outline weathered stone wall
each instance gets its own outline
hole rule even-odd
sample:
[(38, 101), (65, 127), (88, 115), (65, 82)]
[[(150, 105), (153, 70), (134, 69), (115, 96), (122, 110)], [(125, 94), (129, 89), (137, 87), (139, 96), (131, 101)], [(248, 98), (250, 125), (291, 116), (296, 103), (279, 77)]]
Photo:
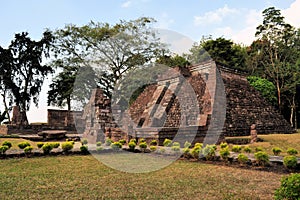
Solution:
[(48, 125), (54, 127), (75, 127), (75, 119), (77, 119), (81, 118), (82, 112), (83, 111), (74, 111), (62, 110), (48, 109)]

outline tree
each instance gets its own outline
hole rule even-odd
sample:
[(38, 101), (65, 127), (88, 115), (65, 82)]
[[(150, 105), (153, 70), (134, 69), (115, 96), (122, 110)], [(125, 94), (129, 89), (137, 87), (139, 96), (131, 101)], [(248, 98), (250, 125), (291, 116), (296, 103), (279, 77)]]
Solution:
[(203, 38), (199, 45), (195, 43), (190, 50), (189, 61), (192, 63), (197, 63), (211, 59), (220, 64), (226, 67), (234, 69), (241, 71), (247, 71), (246, 62), (246, 48), (234, 43), (230, 40), (221, 37), (216, 39), (213, 39), (210, 37), (206, 38)]
[(73, 25), (67, 25), (64, 29), (56, 30), (56, 43), (57, 47), (56, 51), (59, 52), (62, 57), (67, 57), (75, 61), (78, 66), (90, 66), (97, 69), (95, 73), (99, 75), (99, 86), (103, 89), (105, 94), (110, 97), (112, 91), (119, 80), (129, 71), (152, 60), (160, 51), (161, 45), (156, 37), (155, 32), (152, 31), (149, 26), (154, 20), (150, 18), (143, 17), (136, 20), (128, 21), (122, 21), (114, 25), (110, 25), (107, 23), (99, 23), (91, 22), (88, 24), (80, 27)]
[(53, 70), (50, 66), (41, 64), (43, 56), (48, 59), (49, 55), (49, 49), (53, 41), (53, 35), (48, 31), (43, 32), (43, 38), (39, 41), (35, 41), (28, 37), (28, 33), (24, 32), (15, 35), (15, 39), (11, 43), (7, 49), (0, 48), (1, 53), (0, 66), (0, 71), (3, 76), (1, 81), (5, 85), (4, 90), (9, 91), (12, 95), (14, 104), (18, 106), (23, 117), (22, 118), (21, 124), (25, 125), (28, 124), (26, 113), (29, 110), (31, 99), (37, 107), (38, 103), (39, 95), (44, 79), (48, 74), (53, 72)]
[(190, 64), (188, 60), (182, 56), (180, 56), (176, 54), (175, 56), (163, 55), (159, 57), (156, 61), (158, 64), (163, 64), (170, 67), (174, 67), (178, 66), (182, 67), (186, 67)]

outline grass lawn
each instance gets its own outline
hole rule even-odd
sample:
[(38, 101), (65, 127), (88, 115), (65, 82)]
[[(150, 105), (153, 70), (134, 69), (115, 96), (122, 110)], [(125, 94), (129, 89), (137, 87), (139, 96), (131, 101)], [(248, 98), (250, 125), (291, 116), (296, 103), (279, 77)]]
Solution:
[[(280, 186), (280, 180), (283, 175), (267, 172), (233, 168), (225, 166), (211, 165), (197, 162), (181, 161), (177, 161), (167, 167), (157, 171), (149, 173), (137, 174), (120, 172), (107, 167), (94, 158), (92, 155), (87, 156), (65, 156), (12, 159), (0, 160), (0, 199), (111, 199), (272, 199), (275, 189)], [(143, 162), (147, 163), (147, 159)]]

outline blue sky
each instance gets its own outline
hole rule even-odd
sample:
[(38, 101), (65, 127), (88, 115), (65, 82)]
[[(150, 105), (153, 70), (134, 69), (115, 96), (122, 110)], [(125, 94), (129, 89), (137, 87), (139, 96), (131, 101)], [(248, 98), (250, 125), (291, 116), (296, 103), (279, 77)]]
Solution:
[[(164, 29), (168, 29), (179, 33), (189, 38), (193, 41), (199, 41), (201, 37), (211, 35), (215, 38), (221, 36), (246, 45), (251, 43), (254, 38), (255, 28), (262, 22), (261, 11), (270, 6), (274, 6), (281, 10), (287, 21), (296, 27), (300, 28), (300, 0), (254, 0), (250, 1), (238, 0), (230, 0), (226, 1), (216, 0), (172, 0), (124, 0), (120, 1), (114, 0), (107, 1), (101, 0), (22, 0), (14, 0), (6, 1), (2, 0), (0, 4), (0, 46), (4, 47), (8, 46), (15, 33), (23, 31), (27, 31), (32, 38), (39, 39), (46, 28), (54, 29), (61, 28), (66, 24), (70, 23), (80, 25), (85, 24), (92, 20), (102, 22), (115, 23), (122, 19), (126, 20), (135, 19), (142, 16), (155, 18), (157, 22), (153, 27)], [(43, 113), (46, 108), (45, 100), (41, 100), (40, 109), (32, 109), (29, 118), (30, 122), (37, 121), (46, 121), (46, 113), (42, 115), (33, 113)], [(42, 96), (46, 95), (46, 89), (43, 89)], [(49, 79), (45, 84), (49, 84)]]

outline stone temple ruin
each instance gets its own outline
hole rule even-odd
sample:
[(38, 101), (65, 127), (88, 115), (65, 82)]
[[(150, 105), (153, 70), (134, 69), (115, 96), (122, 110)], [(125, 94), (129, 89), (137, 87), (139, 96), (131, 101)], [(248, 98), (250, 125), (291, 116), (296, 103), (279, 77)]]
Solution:
[[(118, 107), (111, 107), (111, 102), (103, 93), (100, 89), (95, 89), (90, 100), (83, 113), (82, 119), (86, 122), (83, 137), (94, 143), (107, 137), (113, 140), (137, 138), (144, 138), (147, 140), (157, 139), (161, 145), (165, 138), (174, 139), (179, 131), (182, 136), (191, 134), (193, 131), (193, 142), (219, 142), (223, 140), (225, 136), (243, 136), (250, 135), (250, 128), (252, 124), (256, 124), (256, 130), (258, 134), (280, 133), (291, 133), (294, 131), (283, 117), (248, 83), (246, 76), (233, 70), (218, 66), (212, 60), (185, 68), (173, 68), (181, 75), (163, 76), (158, 79), (157, 84), (148, 85), (126, 112), (122, 112)], [(180, 91), (188, 90), (179, 80), (183, 78), (192, 88), (195, 94), (195, 99), (186, 96), (180, 97)], [(184, 104), (180, 98), (185, 98)], [(223, 120), (220, 116), (225, 115)], [(215, 77), (220, 73), (220, 77)]]

